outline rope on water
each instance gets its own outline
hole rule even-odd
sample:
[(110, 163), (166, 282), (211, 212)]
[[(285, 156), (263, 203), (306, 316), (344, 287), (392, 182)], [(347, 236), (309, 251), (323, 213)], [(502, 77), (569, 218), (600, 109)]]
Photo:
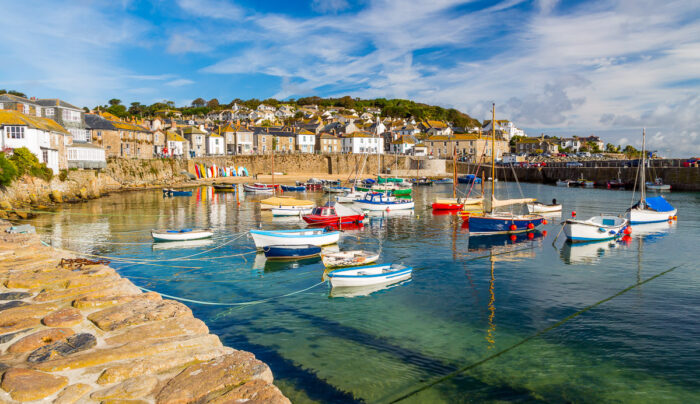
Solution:
[(679, 264), (642, 281), (629, 286), (613, 295), (601, 300), (586, 307), (543, 329), (504, 349), (494, 354), (456, 370), (410, 391), (394, 399), (392, 399), (387, 403), (395, 403), (411, 397), (436, 385), (446, 381), (460, 374), (477, 367), (510, 351), (538, 337), (563, 325), (573, 319), (611, 300), (624, 294), (633, 289), (643, 285), (671, 272), (686, 264)]
[(170, 299), (197, 304), (215, 306), (246, 306), (264, 303), (270, 301), (298, 294), (312, 289), (322, 284), (326, 283), (326, 281), (322, 281), (318, 283), (306, 288), (282, 295), (263, 299), (246, 302), (227, 303), (213, 302), (202, 301), (178, 297), (161, 293), (141, 287), (137, 286), (140, 289), (146, 292), (153, 292), (158, 293), (162, 296)]

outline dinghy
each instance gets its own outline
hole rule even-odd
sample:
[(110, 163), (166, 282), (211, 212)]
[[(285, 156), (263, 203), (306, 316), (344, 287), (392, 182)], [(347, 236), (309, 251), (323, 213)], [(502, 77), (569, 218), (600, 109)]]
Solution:
[(352, 191), (352, 189), (347, 187), (327, 185), (322, 188), (324, 192), (331, 193), (344, 193)]
[(235, 192), (236, 188), (237, 187), (233, 184), (213, 184), (213, 189), (218, 192)]
[(556, 199), (552, 199), (552, 204), (545, 204), (538, 202), (529, 203), (526, 205), (529, 213), (543, 213), (560, 212), (562, 209), (562, 205), (557, 203)]
[(274, 217), (289, 216), (297, 216), (311, 213), (314, 207), (277, 207), (271, 209), (272, 214)]
[(328, 268), (335, 267), (347, 267), (371, 264), (371, 263), (376, 262), (380, 254), (372, 252), (359, 250), (352, 250), (350, 251), (336, 252), (322, 253), (321, 256), (324, 266)]
[(412, 199), (399, 199), (387, 196), (380, 193), (367, 193), (362, 199), (354, 201), (354, 206), (364, 210), (374, 211), (397, 210), (405, 210), (414, 208), (414, 203)]
[(342, 203), (351, 203), (355, 201), (363, 198), (366, 192), (362, 192), (352, 191), (341, 196), (337, 196), (335, 201)]
[(328, 277), (332, 287), (354, 287), (381, 284), (390, 284), (399, 282), (411, 278), (412, 274), (412, 267), (396, 264), (378, 264), (380, 265), (365, 266), (334, 270), (328, 273)]
[(314, 208), (311, 213), (303, 216), (303, 220), (310, 224), (334, 225), (338, 225), (356, 223), (361, 223), (365, 218), (364, 214), (354, 209), (342, 205), (335, 202), (327, 202), (324, 206)]
[(166, 196), (173, 196), (171, 197), (178, 196), (192, 196), (192, 191), (180, 191), (172, 189), (163, 189), (163, 195)]
[(316, 256), (321, 252), (321, 247), (309, 244), (304, 245), (273, 245), (264, 247), (263, 251), (267, 259), (284, 260), (291, 260), (308, 258)]
[(281, 185), (281, 189), (284, 191), (289, 192), (302, 192), (306, 191), (306, 187), (302, 185)]
[(340, 236), (340, 232), (322, 228), (320, 229), (305, 229), (283, 230), (249, 230), (254, 241), (256, 248), (260, 249), (274, 245), (308, 245), (323, 246), (337, 243)]
[(248, 192), (259, 193), (274, 193), (275, 189), (273, 186), (264, 184), (259, 184), (257, 183), (252, 185), (246, 184), (243, 185), (244, 189), (244, 191)]
[(647, 189), (652, 190), (671, 190), (671, 185), (669, 184), (665, 184), (663, 183), (663, 179), (659, 177), (660, 178), (656, 178), (654, 182), (646, 182), (645, 186), (646, 186)]
[(557, 180), (556, 182), (556, 186), (561, 187), (569, 187), (570, 181), (571, 180)]
[(314, 204), (312, 201), (306, 200), (297, 199), (289, 196), (277, 196), (275, 197), (268, 198), (260, 201), (260, 208), (263, 210), (269, 210), (275, 208), (313, 208)]
[(182, 229), (180, 230), (152, 230), (151, 235), (155, 241), (176, 241), (197, 240), (212, 237), (213, 233), (212, 229)]
[(624, 230), (629, 224), (627, 219), (619, 216), (601, 214), (600, 216), (595, 216), (585, 221), (573, 219), (567, 219), (564, 226), (564, 231), (567, 238), (573, 242), (583, 242), (608, 240), (620, 237), (624, 234)]

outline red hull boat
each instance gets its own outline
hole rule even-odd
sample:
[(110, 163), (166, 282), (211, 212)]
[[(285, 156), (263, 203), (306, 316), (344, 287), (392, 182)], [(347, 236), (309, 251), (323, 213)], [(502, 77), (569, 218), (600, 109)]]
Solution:
[(314, 208), (311, 214), (302, 216), (303, 220), (312, 225), (337, 225), (357, 223), (362, 223), (365, 217), (364, 214), (334, 202), (328, 202), (324, 206)]
[(461, 210), (463, 206), (463, 204), (450, 203), (442, 203), (436, 202), (432, 204), (432, 209), (434, 210), (447, 211), (454, 211)]

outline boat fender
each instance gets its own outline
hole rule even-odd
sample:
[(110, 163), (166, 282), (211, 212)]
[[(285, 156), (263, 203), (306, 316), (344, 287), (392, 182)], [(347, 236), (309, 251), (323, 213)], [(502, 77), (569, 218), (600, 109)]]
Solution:
[(628, 235), (632, 233), (632, 230), (630, 226), (626, 226), (623, 230), (623, 233), (626, 235)]
[(571, 216), (575, 218), (576, 216), (576, 211), (572, 211), (571, 214)]
[(533, 223), (528, 223), (527, 228), (531, 230), (535, 228), (533, 227), (535, 227)]
[(617, 233), (613, 230), (610, 230), (609, 234), (614, 235)]
[(533, 232), (529, 232), (527, 235), (527, 238), (530, 240), (534, 239), (534, 234)]
[(549, 224), (547, 223), (549, 222), (545, 219), (544, 218), (542, 223), (545, 225)]
[(517, 226), (515, 224), (511, 224), (510, 229), (512, 231), (513, 231), (517, 230)]
[(517, 240), (517, 236), (513, 234), (513, 235), (510, 236), (510, 240), (513, 242), (515, 242)]
[(603, 228), (599, 228), (598, 231), (600, 232), (604, 232), (607, 231)]

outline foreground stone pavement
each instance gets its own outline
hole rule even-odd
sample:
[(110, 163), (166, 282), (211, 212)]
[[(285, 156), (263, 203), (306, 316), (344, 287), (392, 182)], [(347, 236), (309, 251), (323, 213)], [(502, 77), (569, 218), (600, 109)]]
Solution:
[(37, 235), (6, 234), (9, 223), (0, 220), (0, 403), (33, 402), (69, 404), (74, 403), (290, 403), (273, 383), (272, 371), (252, 354), (223, 346), (217, 336), (209, 334), (205, 324), (194, 317), (188, 307), (176, 301), (164, 300), (156, 293), (143, 293), (130, 282), (105, 265), (60, 265), (61, 258), (74, 258), (70, 254), (41, 245)]

